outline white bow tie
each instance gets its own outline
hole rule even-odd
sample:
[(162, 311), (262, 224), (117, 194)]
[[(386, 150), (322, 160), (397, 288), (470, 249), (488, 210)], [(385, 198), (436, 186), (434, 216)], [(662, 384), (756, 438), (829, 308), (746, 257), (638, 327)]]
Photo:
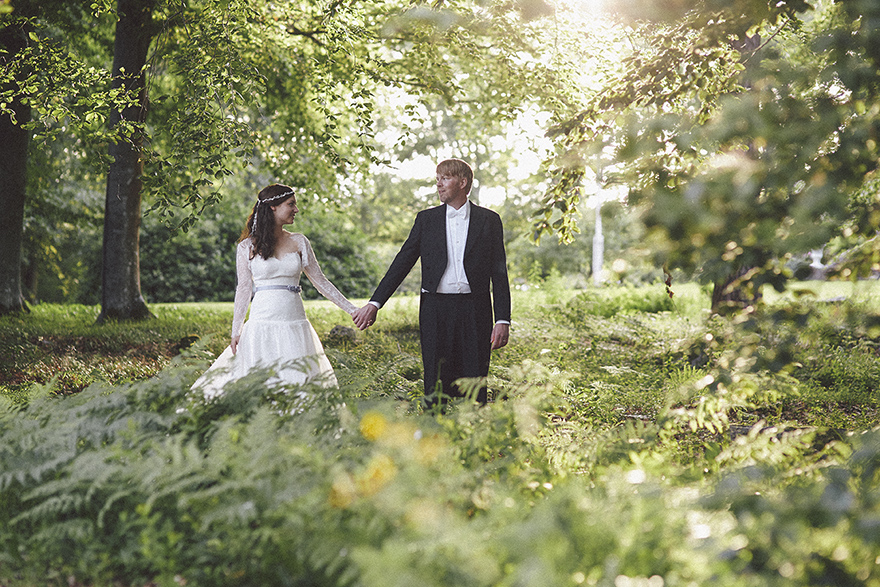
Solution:
[(456, 217), (465, 218), (466, 216), (466, 208), (463, 206), (457, 210), (451, 207), (448, 207), (447, 214), (447, 218), (458, 218)]

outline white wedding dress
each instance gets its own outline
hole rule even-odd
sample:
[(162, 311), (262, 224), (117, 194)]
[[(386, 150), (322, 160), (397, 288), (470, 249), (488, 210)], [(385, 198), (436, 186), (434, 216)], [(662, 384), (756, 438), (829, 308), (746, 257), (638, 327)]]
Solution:
[[(236, 251), (237, 288), (235, 294), (232, 336), (241, 334), (236, 355), (229, 346), (193, 386), (209, 398), (221, 394), (226, 383), (243, 377), (256, 368), (271, 369), (274, 373), (267, 383), (271, 385), (314, 383), (327, 387), (338, 385), (335, 375), (316, 332), (306, 317), (300, 293), (284, 289), (277, 289), (277, 286), (298, 286), (303, 271), (319, 292), (349, 314), (358, 309), (323, 275), (307, 237), (298, 233), (284, 233), (295, 242), (296, 251), (277, 257), (266, 259), (258, 255), (251, 258), (252, 244), (250, 238), (240, 242)], [(246, 323), (245, 318), (250, 304), (250, 314)], [(261, 289), (267, 286), (276, 286), (276, 289)]]

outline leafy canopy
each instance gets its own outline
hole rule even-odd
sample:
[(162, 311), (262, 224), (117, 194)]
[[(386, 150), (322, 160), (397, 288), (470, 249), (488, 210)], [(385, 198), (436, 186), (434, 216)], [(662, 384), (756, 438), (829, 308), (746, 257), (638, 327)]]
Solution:
[[(432, 7), (391, 0), (376, 0), (360, 4), (226, 0), (161, 0), (152, 13), (154, 36), (147, 67), (150, 109), (143, 131), (144, 188), (152, 208), (173, 225), (190, 228), (201, 211), (221, 198), (224, 179), (252, 164), (258, 171), (254, 187), (277, 178), (319, 194), (349, 191), (349, 180), (368, 173), (371, 166), (387, 160), (376, 153), (374, 115), (382, 88), (399, 88), (413, 101), (439, 99), (476, 133), (492, 120), (511, 120), (538, 96), (553, 97), (560, 104), (571, 91), (541, 54), (540, 38), (543, 28), (536, 23), (551, 10), (542, 0), (517, 2), (445, 2)], [(8, 113), (12, 98), (22, 96), (36, 112), (30, 127), (39, 139), (70, 133), (101, 145), (129, 135), (131, 128), (106, 128), (109, 113), (131, 103), (134, 97), (111, 89), (109, 68), (112, 57), (113, 2), (55, 3), (19, 2), (1, 24), (29, 28), (29, 47), (12, 57), (0, 76), (0, 111)]]
[(703, 271), (704, 279), (717, 280), (744, 266), (757, 268), (752, 281), (783, 287), (787, 276), (783, 266), (791, 254), (823, 246), (833, 236), (850, 237), (874, 233), (878, 225), (877, 196), (854, 198), (877, 167), (880, 117), (878, 31), (872, 24), (880, 15), (880, 8), (874, 2), (808, 3), (801, 0), (772, 3), (744, 0), (731, 3), (707, 0), (684, 12), (675, 21), (638, 23), (633, 33), (633, 50), (624, 58), (625, 73), (609, 81), (581, 112), (553, 129), (561, 153), (550, 165), (554, 179), (535, 226), (539, 234), (555, 230), (563, 240), (570, 237), (586, 170), (607, 167), (603, 181), (623, 183), (630, 188), (629, 202), (641, 208), (658, 262)]

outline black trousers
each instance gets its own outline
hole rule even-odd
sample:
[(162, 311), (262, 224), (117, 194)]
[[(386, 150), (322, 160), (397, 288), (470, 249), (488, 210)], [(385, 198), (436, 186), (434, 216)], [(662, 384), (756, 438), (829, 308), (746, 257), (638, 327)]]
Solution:
[[(425, 402), (427, 407), (446, 402), (447, 397), (460, 397), (465, 394), (453, 382), (464, 377), (487, 377), (491, 351), (492, 314), (491, 303), (488, 298), (473, 294), (434, 294), (422, 293), (420, 304), (420, 331), (424, 374)], [(478, 391), (476, 398), (480, 403), (487, 403), (487, 390), (484, 384)]]

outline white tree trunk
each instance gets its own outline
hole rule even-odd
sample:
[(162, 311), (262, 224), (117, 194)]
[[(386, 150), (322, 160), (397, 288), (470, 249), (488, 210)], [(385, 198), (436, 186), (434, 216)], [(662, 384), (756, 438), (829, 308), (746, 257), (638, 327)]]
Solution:
[(595, 226), (592, 245), (592, 275), (594, 285), (601, 285), (605, 280), (603, 265), (604, 263), (604, 239), (601, 212), (601, 201), (596, 203), (595, 214)]

